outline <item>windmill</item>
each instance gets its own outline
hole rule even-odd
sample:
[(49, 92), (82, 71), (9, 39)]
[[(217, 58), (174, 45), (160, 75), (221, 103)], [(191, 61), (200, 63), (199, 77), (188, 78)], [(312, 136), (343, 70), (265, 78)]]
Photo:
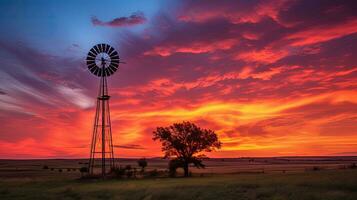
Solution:
[(104, 177), (110, 169), (114, 167), (114, 152), (113, 148), (111, 124), (109, 106), (109, 101), (110, 97), (108, 94), (107, 81), (107, 77), (113, 74), (117, 71), (120, 61), (117, 51), (112, 47), (107, 44), (98, 44), (89, 50), (86, 60), (89, 71), (100, 78), (100, 82), (99, 93), (97, 99), (96, 110), (91, 145), (89, 167), (88, 167), (90, 176), (96, 174), (100, 168), (101, 170), (101, 176)]

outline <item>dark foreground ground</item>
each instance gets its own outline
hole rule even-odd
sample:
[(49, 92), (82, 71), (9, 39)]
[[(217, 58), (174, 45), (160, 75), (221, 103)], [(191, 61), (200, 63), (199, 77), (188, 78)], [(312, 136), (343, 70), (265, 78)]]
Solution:
[[(80, 161), (76, 160), (5, 161), (0, 161), (0, 199), (122, 199), (215, 199), (294, 199), (298, 200), (311, 199), (320, 199), (327, 200), (332, 199), (357, 200), (357, 169), (348, 169), (350, 162), (355, 162), (355, 158), (295, 158), (286, 159), (266, 158), (267, 162), (259, 159), (251, 160), (234, 159), (230, 160), (212, 160), (206, 162), (208, 166), (207, 170), (194, 171), (194, 177), (188, 178), (155, 178), (112, 180), (79, 180), (80, 173), (76, 171), (66, 171), (65, 167), (76, 167)], [(166, 166), (166, 161), (158, 160), (148, 160), (152, 168), (159, 169)], [(135, 164), (135, 160), (121, 160), (123, 164)], [(45, 170), (40, 167), (47, 165), (54, 170)], [(63, 168), (62, 172), (57, 171), (54, 166)]]

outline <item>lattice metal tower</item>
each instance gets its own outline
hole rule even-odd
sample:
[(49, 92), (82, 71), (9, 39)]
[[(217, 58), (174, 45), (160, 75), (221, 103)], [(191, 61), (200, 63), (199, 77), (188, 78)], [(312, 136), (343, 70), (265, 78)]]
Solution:
[(100, 174), (103, 178), (110, 170), (115, 165), (113, 144), (109, 105), (110, 96), (108, 94), (107, 77), (113, 74), (118, 68), (120, 61), (118, 53), (116, 52), (114, 48), (106, 44), (96, 44), (89, 52), (86, 60), (88, 68), (92, 74), (100, 77), (100, 83), (99, 92), (97, 100), (96, 110), (91, 145), (89, 167), (88, 167), (90, 175)]

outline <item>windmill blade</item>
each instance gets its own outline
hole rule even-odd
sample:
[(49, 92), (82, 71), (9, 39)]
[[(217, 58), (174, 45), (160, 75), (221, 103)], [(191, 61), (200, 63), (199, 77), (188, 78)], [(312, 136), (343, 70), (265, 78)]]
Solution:
[(111, 60), (120, 60), (119, 55), (116, 55), (109, 58), (113, 59)]
[(118, 69), (118, 64), (114, 63), (112, 63), (108, 66), (111, 67), (112, 67), (116, 69), (117, 67)]
[(93, 73), (93, 74), (98, 75), (98, 72), (100, 68), (96, 67)]
[(97, 46), (99, 45), (96, 45), (92, 48), (94, 48), (98, 55), (100, 52), (100, 51)]
[(95, 58), (97, 56), (90, 51), (88, 53), (88, 57), (92, 57)]
[(115, 51), (113, 47), (110, 47), (109, 50), (109, 52), (107, 52), (109, 56), (113, 51)]
[(95, 61), (95, 57), (90, 57), (88, 56), (86, 60), (89, 61)]
[(103, 70), (102, 68), (102, 72), (103, 74), (101, 75), (105, 76), (109, 76), (108, 75), (106, 71), (106, 69)]
[(93, 64), (88, 65), (88, 69), (90, 70), (94, 67), (96, 67), (96, 64), (95, 63)]
[(90, 69), (90, 70), (93, 75), (94, 73), (97, 68), (97, 66), (94, 67)]
[(105, 70), (105, 72), (106, 76), (110, 76), (111, 74), (109, 70), (108, 69), (107, 67)]
[(109, 65), (115, 68), (118, 68), (119, 64), (117, 63), (112, 63)]
[(96, 63), (93, 61), (87, 61), (87, 65), (88, 67), (93, 65), (96, 66)]
[(93, 47), (92, 49), (91, 47), (90, 52), (94, 55), (96, 55), (94, 57), (98, 54)]
[(105, 52), (108, 53), (110, 46), (107, 44), (105, 44)]
[(106, 49), (105, 44), (101, 44), (102, 52), (106, 52), (105, 49)]
[(114, 72), (111, 67), (109, 67), (107, 68), (110, 73), (113, 74)]
[(117, 69), (113, 67), (109, 67), (113, 74), (117, 71)]
[(97, 45), (99, 50), (100, 50), (100, 53), (104, 52), (103, 51), (102, 46), (103, 45), (99, 44)]
[(111, 60), (111, 63), (119, 64), (120, 62), (120, 60)]
[(114, 51), (110, 54), (109, 55), (111, 58), (116, 56), (117, 55), (119, 54), (115, 51)]

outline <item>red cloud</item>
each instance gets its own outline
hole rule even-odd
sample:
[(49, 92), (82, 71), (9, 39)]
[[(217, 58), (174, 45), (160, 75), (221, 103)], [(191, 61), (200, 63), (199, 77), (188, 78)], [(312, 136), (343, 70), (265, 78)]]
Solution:
[(273, 63), (283, 58), (289, 54), (290, 53), (286, 50), (277, 50), (268, 47), (261, 50), (257, 50), (242, 52), (235, 56), (235, 59), (239, 60), (237, 59), (243, 60), (247, 62), (269, 63)]
[(300, 46), (313, 44), (327, 41), (338, 38), (355, 33), (357, 33), (357, 19), (353, 19), (346, 22), (331, 26), (330, 25), (317, 27), (308, 28), (308, 29), (294, 33), (285, 38), (291, 40), (293, 40), (292, 45), (295, 46)]
[(165, 57), (165, 56), (169, 56), (175, 53), (190, 53), (194, 54), (205, 53), (213, 52), (217, 50), (227, 50), (231, 48), (238, 43), (238, 40), (234, 39), (227, 39), (220, 41), (208, 42), (204, 42), (200, 41), (191, 43), (186, 45), (168, 45), (158, 46), (151, 50), (144, 53), (144, 55), (159, 55)]
[(246, 2), (241, 2), (233, 1), (229, 2), (218, 3), (213, 6), (210, 4), (205, 4), (205, 3), (189, 5), (179, 16), (178, 18), (180, 21), (191, 22), (205, 22), (209, 20), (220, 18), (224, 18), (235, 24), (246, 23), (257, 23), (264, 18), (268, 17), (278, 22), (278, 13), (286, 4), (285, 0), (274, 1), (270, 1), (262, 1), (254, 5), (252, 5)]
[(91, 20), (93, 25), (100, 26), (107, 26), (116, 27), (131, 26), (145, 23), (147, 19), (145, 17), (143, 13), (139, 12), (135, 13), (134, 13), (128, 17), (122, 17), (116, 18), (110, 21), (106, 22), (104, 22), (98, 19), (97, 17), (93, 16)]

